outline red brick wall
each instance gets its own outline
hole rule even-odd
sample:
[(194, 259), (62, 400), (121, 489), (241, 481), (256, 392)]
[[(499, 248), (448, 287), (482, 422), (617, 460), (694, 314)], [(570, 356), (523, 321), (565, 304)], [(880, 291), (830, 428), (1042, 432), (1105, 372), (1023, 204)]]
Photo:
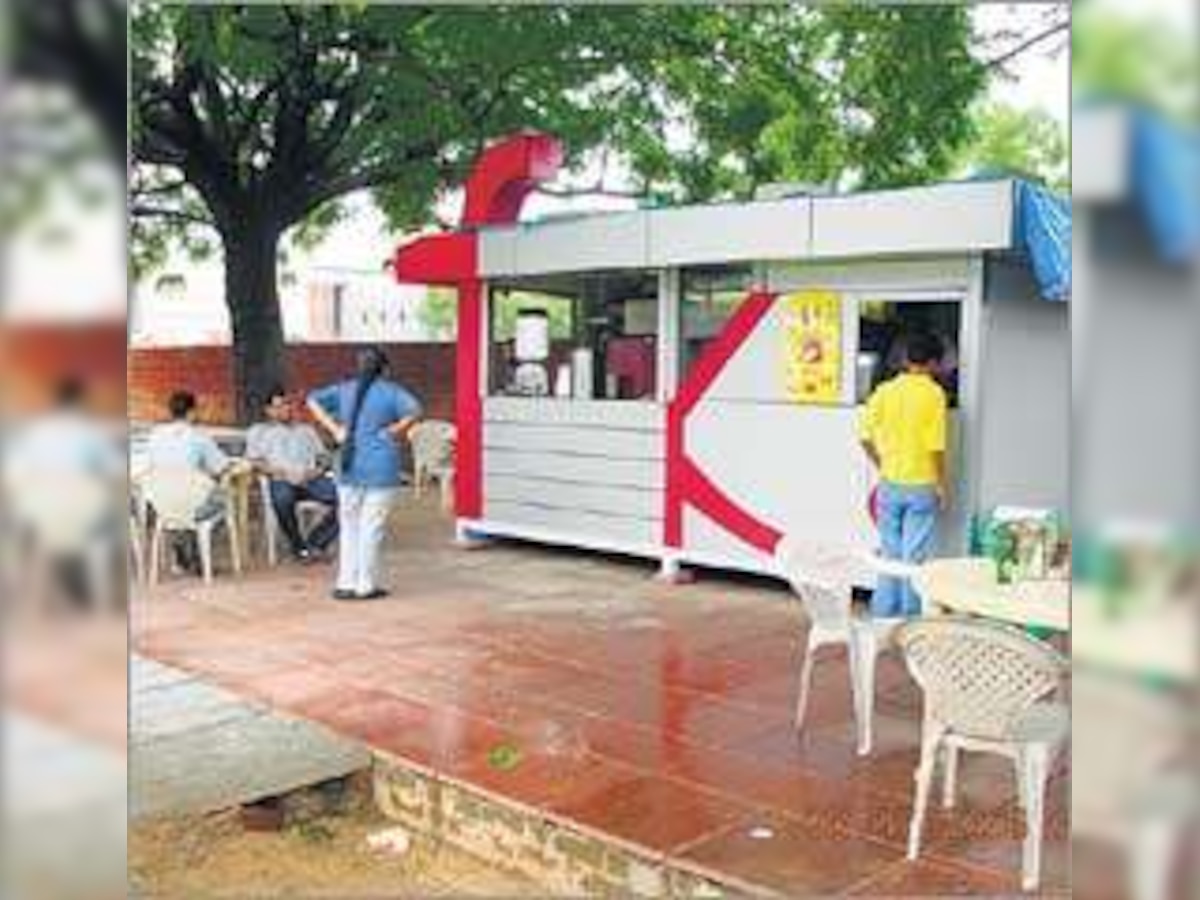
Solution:
[[(186, 389), (198, 395), (200, 419), (213, 424), (232, 424), (235, 420), (229, 347), (141, 348), (130, 350), (128, 368), (129, 417), (135, 420), (156, 420), (164, 418), (167, 398), (173, 390)], [(427, 418), (453, 419), (454, 389), (454, 345), (446, 343), (406, 343), (387, 346), (392, 377), (410, 389), (422, 400)], [(288, 346), (286, 350), (287, 389), (302, 392), (352, 375), (359, 345), (342, 343), (307, 343)]]
[(107, 415), (122, 416), (125, 406), (126, 325), (122, 319), (96, 322), (6, 324), (0, 328), (0, 406), (6, 413), (19, 414), (43, 410), (53, 402), (55, 387), (66, 378), (82, 378), (88, 382), (91, 405), (95, 411)]

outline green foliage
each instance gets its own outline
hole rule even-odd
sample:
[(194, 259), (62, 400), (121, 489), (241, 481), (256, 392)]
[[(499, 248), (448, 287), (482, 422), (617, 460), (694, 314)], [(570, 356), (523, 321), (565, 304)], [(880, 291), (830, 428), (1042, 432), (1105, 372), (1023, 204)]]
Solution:
[[(522, 309), (541, 309), (547, 312), (551, 339), (564, 340), (572, 336), (573, 322), (571, 302), (563, 298), (524, 291), (511, 291), (494, 295), (492, 308), (493, 322), (493, 335), (499, 340), (511, 340), (515, 335), (517, 315)], [(422, 325), (437, 340), (452, 340), (456, 335), (457, 311), (457, 291), (451, 288), (430, 287), (418, 314)]]
[[(970, 55), (968, 12), (958, 7), (627, 6), (422, 7), (363, 4), (328, 6), (195, 6), (142, 3), (132, 15), (133, 147), (140, 162), (184, 171), (219, 229), (239, 223), (230, 206), (268, 218), (276, 229), (302, 222), (301, 242), (314, 241), (336, 217), (335, 199), (352, 190), (369, 188), (397, 230), (431, 224), (434, 202), (461, 181), (475, 154), (488, 140), (520, 128), (542, 128), (562, 135), (576, 164), (601, 146), (623, 155), (648, 192), (662, 198), (708, 199), (747, 194), (764, 181), (801, 179), (885, 186), (939, 178), (968, 134), (967, 107), (984, 83), (983, 67)], [(173, 216), (148, 214), (158, 227), (176, 232), (184, 223)]]
[(513, 744), (506, 742), (502, 742), (491, 748), (488, 754), (488, 762), (491, 767), (497, 770), (506, 772), (516, 769), (521, 763), (524, 756), (520, 748)]
[(568, 299), (534, 292), (514, 290), (493, 294), (492, 313), (492, 333), (497, 340), (510, 340), (515, 337), (517, 316), (523, 310), (539, 309), (547, 313), (551, 340), (565, 340), (573, 335), (573, 303)]
[(418, 318), (423, 328), (434, 338), (440, 340), (452, 340), (457, 335), (457, 292), (454, 288), (438, 287), (429, 287), (425, 299), (419, 308)]
[(1038, 180), (1060, 190), (1068, 189), (1069, 158), (1065, 126), (1041, 109), (1019, 109), (1002, 104), (988, 103), (977, 108), (974, 118), (975, 139), (958, 154), (955, 167), (959, 174), (968, 175), (990, 172), (1018, 174)]
[(1109, 98), (1136, 102), (1194, 124), (1200, 119), (1200, 95), (1196, 89), (1200, 79), (1200, 56), (1193, 38), (1163, 20), (1137, 19), (1088, 4), (1082, 4), (1073, 16), (1071, 49), (1072, 88), (1075, 99)]

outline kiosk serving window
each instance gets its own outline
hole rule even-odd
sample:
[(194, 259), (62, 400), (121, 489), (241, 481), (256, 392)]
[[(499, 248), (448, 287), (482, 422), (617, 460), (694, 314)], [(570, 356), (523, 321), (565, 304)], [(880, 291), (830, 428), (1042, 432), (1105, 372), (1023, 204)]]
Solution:
[(916, 300), (910, 301), (876, 300), (864, 295), (859, 301), (858, 355), (856, 362), (856, 399), (862, 404), (878, 384), (896, 374), (903, 367), (905, 336), (915, 331), (927, 331), (940, 338), (944, 351), (938, 378), (946, 390), (951, 406), (957, 406), (959, 382), (959, 341), (961, 322), (961, 303), (953, 300)]
[(715, 338), (729, 318), (746, 297), (753, 282), (753, 268), (749, 265), (715, 265), (684, 268), (681, 272), (681, 312), (680, 373), (684, 379), (706, 345)]
[(656, 360), (658, 332), (658, 273), (650, 270), (620, 270), (507, 279), (491, 284), (489, 295), (490, 325), (490, 392), (495, 395), (568, 397), (579, 400), (653, 400), (657, 381)]

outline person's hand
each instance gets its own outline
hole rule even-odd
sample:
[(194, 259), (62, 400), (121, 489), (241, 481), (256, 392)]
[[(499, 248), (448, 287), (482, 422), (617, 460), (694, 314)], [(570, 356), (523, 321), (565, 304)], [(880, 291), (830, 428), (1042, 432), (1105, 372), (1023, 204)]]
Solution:
[(949, 486), (941, 482), (936, 489), (938, 504), (940, 510), (945, 511), (950, 507), (952, 498), (951, 497)]
[(341, 446), (347, 441), (347, 431), (344, 425), (338, 424), (333, 424), (330, 429), (330, 433), (335, 445)]

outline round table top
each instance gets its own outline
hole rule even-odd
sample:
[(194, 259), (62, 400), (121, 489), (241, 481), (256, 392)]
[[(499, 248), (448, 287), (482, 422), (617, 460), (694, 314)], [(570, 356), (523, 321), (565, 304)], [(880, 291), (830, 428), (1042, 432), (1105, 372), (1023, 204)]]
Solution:
[(1196, 620), (1194, 604), (1184, 597), (1143, 604), (1116, 616), (1106, 613), (1102, 597), (1095, 588), (1076, 585), (1072, 594), (1072, 662), (1135, 676), (1150, 676), (1183, 685), (1196, 686), (1200, 681), (1200, 627)]
[(1065, 632), (1070, 630), (1070, 582), (1065, 579), (1032, 580), (1006, 584), (998, 584), (994, 562), (989, 559), (972, 557), (930, 560), (922, 565), (914, 578), (914, 583), (925, 602), (941, 609), (970, 614), (1024, 626), (1036, 626)]

